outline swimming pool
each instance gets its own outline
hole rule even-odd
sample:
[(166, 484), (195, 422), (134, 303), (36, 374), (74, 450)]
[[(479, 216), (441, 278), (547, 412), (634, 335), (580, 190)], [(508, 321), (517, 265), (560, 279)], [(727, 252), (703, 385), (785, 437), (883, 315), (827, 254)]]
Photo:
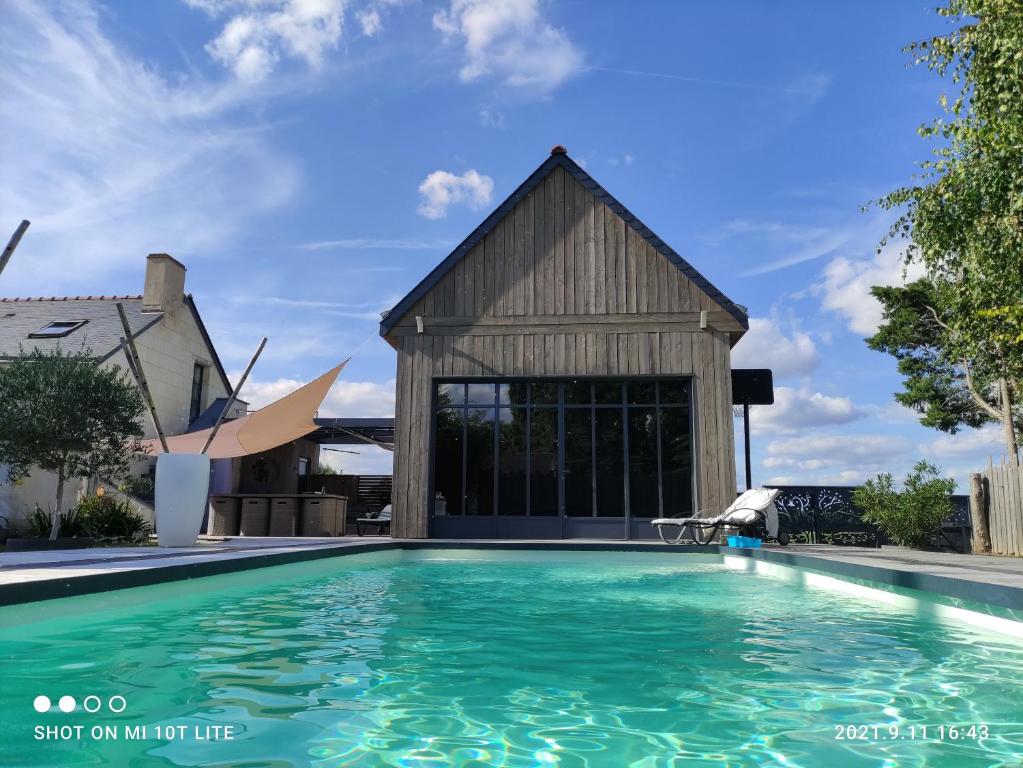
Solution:
[[(720, 556), (659, 553), (505, 552), (424, 550), (362, 554), (204, 579), (0, 609), (0, 765), (7, 766), (495, 766), (665, 767), (682, 757), (687, 765), (881, 766), (981, 766), (1020, 763), (1023, 755), (1023, 641), (920, 615), (883, 602), (730, 568)], [(50, 709), (39, 714), (32, 705), (38, 696), (49, 697)], [(63, 695), (76, 699), (73, 712), (59, 711)]]

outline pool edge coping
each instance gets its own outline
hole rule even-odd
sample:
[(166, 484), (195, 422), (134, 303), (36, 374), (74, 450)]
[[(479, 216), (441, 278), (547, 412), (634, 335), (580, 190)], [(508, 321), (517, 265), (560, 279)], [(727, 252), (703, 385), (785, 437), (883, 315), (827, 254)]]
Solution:
[(648, 543), (613, 541), (604, 542), (526, 541), (400, 539), (396, 540), (356, 542), (283, 552), (259, 553), (229, 558), (163, 565), (76, 576), (58, 577), (0, 585), (0, 607), (141, 587), (363, 553), (395, 550), (451, 549), (571, 551), (632, 551), (694, 553), (737, 556), (779, 565), (807, 569), (839, 578), (861, 580), (901, 589), (1015, 611), (1023, 611), (1023, 588), (974, 580), (832, 559), (818, 553), (806, 554), (776, 549), (744, 549), (721, 546), (672, 545), (652, 546)]

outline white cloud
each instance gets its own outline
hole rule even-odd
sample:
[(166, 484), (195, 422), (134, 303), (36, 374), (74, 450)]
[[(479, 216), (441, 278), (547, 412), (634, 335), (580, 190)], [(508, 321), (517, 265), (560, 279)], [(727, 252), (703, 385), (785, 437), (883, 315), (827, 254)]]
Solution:
[(364, 445), (343, 445), (343, 453), (321, 449), (320, 463), (328, 465), (340, 472), (351, 475), (390, 475), (393, 471), (393, 453), (369, 444)]
[(374, 238), (351, 238), (347, 239), (315, 241), (301, 244), (300, 248), (313, 251), (322, 250), (439, 250), (450, 249), (455, 243), (444, 240), (432, 240), (408, 238), (402, 239)]
[(778, 321), (772, 318), (750, 318), (748, 331), (736, 346), (732, 354), (733, 368), (771, 368), (776, 379), (807, 374), (817, 365), (819, 358), (814, 341), (807, 333), (794, 329), (789, 336), (785, 335)]
[(826, 94), (830, 88), (833, 78), (832, 73), (812, 73), (800, 77), (790, 83), (787, 90), (790, 94), (803, 97), (810, 103), (814, 103)]
[(492, 107), (484, 106), (479, 109), (478, 113), (480, 124), (486, 127), (492, 127), (502, 130), (506, 128), (505, 119), (503, 113)]
[(842, 231), (828, 232), (823, 233), (820, 237), (807, 241), (806, 245), (782, 257), (750, 269), (743, 273), (744, 276), (754, 276), (774, 272), (798, 264), (818, 259), (829, 255), (849, 243), (851, 237), (850, 233)]
[[(339, 379), (330, 390), (318, 414), (321, 417), (390, 417), (394, 415), (395, 383), (393, 379), (383, 383), (367, 381), (358, 382)], [(249, 403), (250, 410), (261, 408), (296, 390), (309, 382), (288, 378), (280, 378), (270, 381), (248, 380), (239, 397)], [(239, 375), (230, 375), (231, 381), (237, 381)]]
[(356, 13), (356, 17), (360, 24), (364, 36), (369, 37), (374, 37), (382, 30), (382, 19), (379, 10), (375, 8), (369, 8)]
[(343, 0), (184, 0), (191, 6), (200, 8), (213, 17), (229, 16), (219, 35), (207, 45), (207, 50), (213, 58), (231, 69), (242, 82), (255, 83), (267, 77), (283, 57), (304, 61), (312, 70), (321, 67), (326, 51), (337, 47), (341, 36), (344, 4)]
[(493, 180), (488, 176), (479, 174), (476, 170), (470, 169), (460, 176), (446, 171), (436, 171), (428, 175), (419, 187), (421, 200), (417, 211), (422, 215), (433, 220), (446, 217), (448, 208), (452, 205), (465, 204), (475, 210), (491, 202), (493, 190)]
[(45, 281), (49, 293), (74, 283), (76, 292), (102, 292), (109, 272), (126, 264), (140, 265), (146, 252), (167, 251), (187, 260), (189, 252), (215, 250), (234, 236), (251, 217), (271, 211), (292, 199), (298, 180), (297, 168), (268, 144), (266, 132), (236, 117), (249, 95), (233, 82), (218, 86), (194, 77), (171, 80), (111, 41), (100, 27), (100, 14), (85, 0), (49, 6), (19, 1), (7, 3), (0, 31), (0, 124), (0, 221), (32, 220), (32, 226), (4, 276), (5, 289)]
[(804, 388), (796, 389), (782, 386), (774, 388), (775, 402), (771, 405), (752, 406), (750, 414), (751, 431), (756, 435), (769, 434), (785, 434), (818, 427), (849, 423), (862, 417), (864, 413), (848, 397), (830, 396)]
[(1005, 452), (1003, 433), (1000, 426), (990, 425), (977, 429), (964, 429), (954, 435), (942, 433), (933, 440), (919, 445), (920, 451), (926, 455), (937, 458), (942, 457), (975, 457), (978, 461), (977, 469), (973, 471), (979, 471), (981, 461), (988, 456), (992, 456), (997, 463)]
[(824, 309), (838, 313), (844, 317), (850, 330), (855, 333), (866, 336), (874, 334), (882, 321), (882, 309), (880, 304), (869, 292), (874, 285), (902, 285), (923, 276), (923, 268), (917, 264), (910, 265), (904, 276), (904, 248), (890, 244), (878, 252), (870, 259), (854, 259), (839, 257), (830, 261), (825, 268), (820, 290)]
[(487, 75), (498, 76), (511, 86), (528, 87), (548, 92), (582, 69), (583, 56), (562, 31), (553, 27), (542, 18), (538, 0), (451, 0), (449, 8), (434, 13), (433, 24), (448, 39), (461, 39), (464, 44), (465, 61), (459, 75), (464, 82), (471, 82)]
[(912, 444), (907, 439), (898, 435), (880, 434), (867, 435), (847, 434), (843, 435), (818, 435), (791, 437), (771, 441), (767, 447), (767, 457), (761, 462), (764, 468), (782, 471), (769, 480), (768, 484), (856, 484), (877, 473), (892, 470), (893, 465), (904, 466)]

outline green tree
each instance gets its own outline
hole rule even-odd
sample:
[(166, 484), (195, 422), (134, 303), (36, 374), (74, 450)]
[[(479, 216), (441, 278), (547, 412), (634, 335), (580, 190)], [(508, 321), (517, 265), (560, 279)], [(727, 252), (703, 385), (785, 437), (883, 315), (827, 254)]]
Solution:
[(879, 526), (890, 539), (900, 546), (925, 546), (938, 531), (940, 524), (952, 514), (951, 496), (955, 488), (955, 480), (941, 477), (939, 468), (926, 461), (919, 461), (906, 478), (902, 492), (894, 490), (892, 474), (885, 473), (867, 481), (853, 491), (853, 503), (862, 510), (862, 520)]
[(940, 360), (959, 367), (962, 382), (976, 407), (1001, 423), (1010, 462), (1019, 464), (1014, 406), (1023, 382), (1023, 228), (1023, 11), (1018, 0), (949, 0), (938, 12), (954, 26), (950, 32), (908, 46), (916, 64), (922, 64), (952, 83), (955, 93), (941, 96), (942, 116), (919, 128), (920, 135), (938, 143), (913, 183), (879, 200), (881, 207), (901, 212), (885, 239), (904, 238), (908, 241), (907, 260), (923, 263), (930, 285), (930, 303), (924, 308), (940, 331), (934, 333)]
[[(883, 307), (883, 321), (876, 334), (866, 340), (871, 349), (888, 353), (898, 359), (898, 369), (903, 377), (903, 391), (895, 394), (897, 401), (921, 414), (920, 421), (923, 425), (954, 434), (962, 427), (979, 427), (992, 422), (1000, 423), (1002, 416), (998, 391), (998, 372), (965, 358), (957, 359), (950, 354), (956, 349), (946, 338), (948, 323), (941, 319), (949, 312), (941, 306), (933, 284), (925, 277), (904, 286), (875, 286), (871, 291)], [(1020, 403), (1014, 403), (1013, 417), (1018, 430), (1023, 414)]]
[(87, 349), (65, 354), (59, 349), (45, 353), (37, 349), (20, 356), (0, 369), (0, 463), (8, 465), (8, 482), (27, 476), (33, 468), (57, 474), (56, 504), (50, 538), (55, 539), (59, 532), (65, 482), (70, 478), (98, 476), (115, 480), (128, 470), (132, 458), (143, 452), (141, 422), (144, 406), (141, 394), (118, 367), (99, 367)]

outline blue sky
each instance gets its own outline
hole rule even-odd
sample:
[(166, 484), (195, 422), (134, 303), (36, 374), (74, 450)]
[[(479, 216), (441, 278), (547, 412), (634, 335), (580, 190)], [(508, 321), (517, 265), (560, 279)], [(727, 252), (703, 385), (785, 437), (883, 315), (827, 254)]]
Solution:
[[(874, 252), (889, 216), (859, 206), (908, 180), (927, 149), (914, 128), (936, 114), (942, 83), (928, 73), (908, 68), (902, 45), (942, 29), (931, 0), (611, 3), (576, 0), (161, 0), (130, 2), (8, 0), (1, 41), (0, 221), (11, 231), (23, 217), (34, 223), (2, 280), (4, 296), (138, 293), (147, 252), (169, 252), (189, 267), (188, 282), (229, 371), (240, 371), (262, 334), (270, 338), (247, 395), (262, 404), (353, 354), (353, 362), (325, 405), (331, 415), (393, 414), (394, 351), (376, 336), (379, 311), (390, 307), (561, 143), (592, 175), (734, 300), (750, 308), (752, 331), (735, 349), (735, 366), (774, 367), (779, 403), (754, 413), (755, 481), (852, 483), (880, 470), (903, 472), (919, 456), (929, 457), (960, 478), (1000, 451), (992, 429), (949, 437), (923, 428), (890, 397), (900, 384), (892, 360), (864, 346), (879, 317), (868, 286), (902, 279), (898, 251)], [(350, 471), (384, 469), (387, 457), (368, 449), (358, 456), (331, 455)]]

